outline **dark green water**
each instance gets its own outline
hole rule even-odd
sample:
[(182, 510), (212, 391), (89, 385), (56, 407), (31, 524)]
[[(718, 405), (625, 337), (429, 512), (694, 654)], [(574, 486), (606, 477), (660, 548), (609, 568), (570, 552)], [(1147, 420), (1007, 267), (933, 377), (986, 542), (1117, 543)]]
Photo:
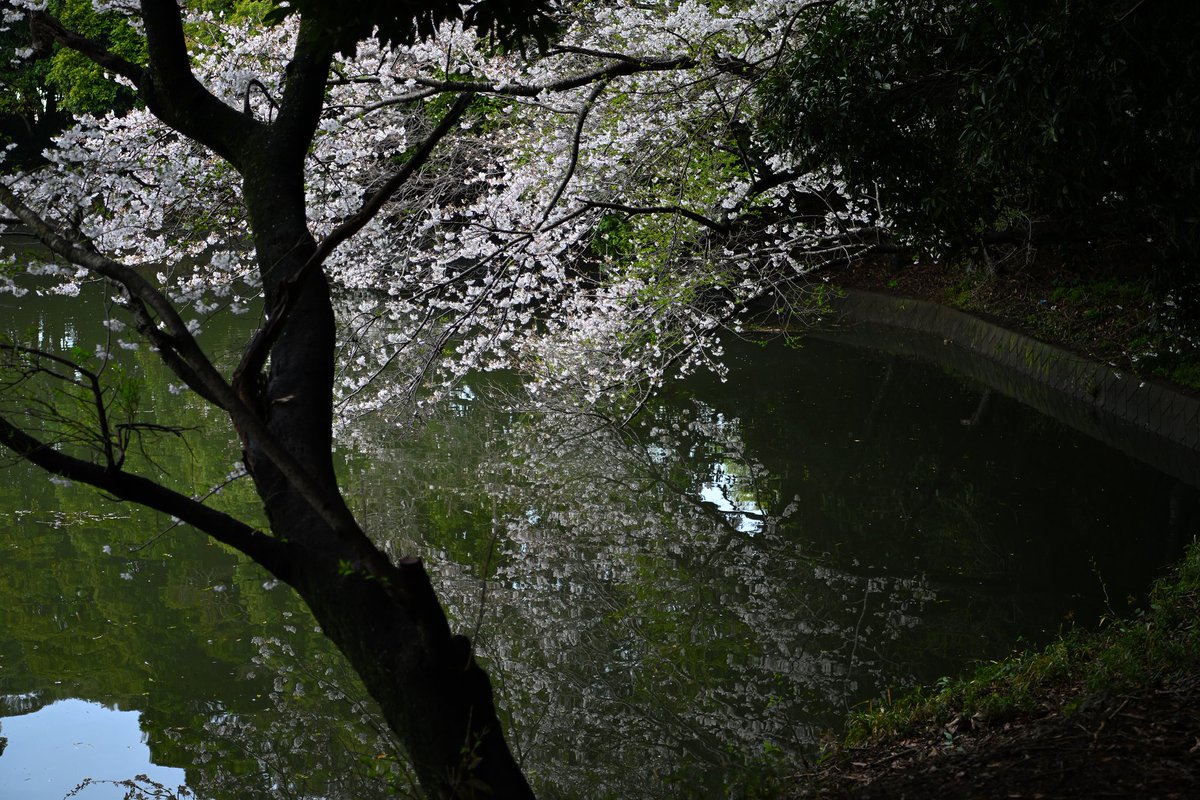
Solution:
[[(543, 797), (738, 796), (745, 784), (794, 771), (823, 730), (838, 728), (847, 711), (893, 687), (931, 680), (1127, 606), (1176, 552), (1195, 492), (988, 389), (911, 360), (810, 338), (801, 350), (730, 342), (729, 381), (700, 377), (676, 386), (623, 432), (581, 416), (501, 413), (488, 401), (496, 385), (477, 379), (444, 412), (413, 429), (377, 415), (357, 421), (343, 439), (344, 487), (369, 530), (395, 553), (421, 553), (460, 628), (477, 632), (510, 722), (510, 737)], [(58, 483), (8, 460), (0, 489), (0, 656), (0, 797), (57, 799), (84, 777), (128, 778), (140, 772), (209, 797), (380, 797), (392, 763), (389, 746), (360, 691), (292, 596), (253, 564), (169, 521)], [(195, 427), (184, 447), (155, 449), (155, 469), (189, 492), (204, 493), (224, 480), (237, 456), (214, 413), (150, 380), (139, 395), (145, 417)], [(0, 298), (5, 326), (50, 349), (96, 340), (104, 305), (98, 292), (76, 298)], [(204, 334), (217, 352), (236, 353), (244, 334), (236, 324)], [(253, 498), (242, 480), (212, 502), (253, 515)], [(155, 369), (148, 353), (113, 346), (137, 371)], [(121, 797), (113, 786), (95, 786), (79, 797)]]

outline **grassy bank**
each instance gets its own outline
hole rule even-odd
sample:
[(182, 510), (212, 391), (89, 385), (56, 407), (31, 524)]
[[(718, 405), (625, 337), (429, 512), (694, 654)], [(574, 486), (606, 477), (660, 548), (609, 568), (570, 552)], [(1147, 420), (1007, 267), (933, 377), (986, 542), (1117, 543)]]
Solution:
[(1046, 796), (1076, 796), (1072, 788), (1111, 784), (1161, 797), (1200, 781), (1200, 745), (1197, 704), (1200, 693), (1200, 544), (1193, 542), (1182, 561), (1153, 587), (1145, 607), (1129, 617), (1106, 619), (1098, 631), (1073, 631), (1043, 649), (980, 665), (968, 676), (945, 680), (852, 715), (844, 741), (832, 746), (817, 769), (803, 781), (807, 795), (921, 796), (910, 792), (954, 790), (960, 796), (1018, 796), (1076, 768), (1083, 773)]
[(1193, 543), (1177, 569), (1154, 585), (1147, 606), (1127, 619), (1107, 619), (1099, 631), (1074, 630), (1041, 650), (1019, 654), (1000, 661), (981, 664), (967, 677), (943, 681), (936, 687), (919, 690), (888, 704), (854, 714), (850, 719), (845, 744), (851, 747), (912, 732), (915, 728), (944, 724), (956, 718), (970, 719), (979, 724), (995, 724), (1050, 707), (1068, 714), (1087, 702), (1089, 695), (1116, 694), (1169, 679), (1176, 673), (1196, 669), (1200, 652), (1200, 545)]
[(1145, 378), (1166, 381), (1185, 391), (1200, 391), (1200, 342), (1189, 326), (1177, 318), (1173, 306), (1155, 299), (1145, 275), (1149, 272), (1125, 265), (1122, 270), (1110, 263), (1100, 266), (1047, 257), (997, 275), (963, 264), (933, 262), (899, 263), (883, 258), (862, 262), (830, 275), (834, 284), (917, 297), (990, 318), (1007, 327)]

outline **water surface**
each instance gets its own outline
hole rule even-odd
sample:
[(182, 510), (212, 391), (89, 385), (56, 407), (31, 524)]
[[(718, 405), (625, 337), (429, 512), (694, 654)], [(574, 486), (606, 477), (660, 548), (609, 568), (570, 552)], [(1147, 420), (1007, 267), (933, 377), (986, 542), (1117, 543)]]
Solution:
[[(514, 746), (543, 797), (737, 796), (750, 784), (790, 772), (851, 709), (891, 688), (929, 681), (1125, 607), (1175, 553), (1195, 492), (980, 385), (915, 360), (809, 338), (801, 349), (731, 341), (728, 381), (702, 376), (680, 383), (621, 431), (590, 416), (500, 411), (501, 379), (474, 379), (443, 412), (414, 427), (409, 413), (359, 419), (340, 444), (345, 489), (359, 518), (392, 552), (424, 555), (457, 626), (474, 634), (494, 678)], [(0, 500), (0, 730), (10, 741), (0, 760), (0, 795), (28, 790), (13, 777), (32, 758), (58, 758), (64, 782), (103, 776), (83, 758), (55, 756), (53, 740), (28, 733), (30, 723), (59, 708), (137, 724), (145, 744), (127, 765), (128, 778), (156, 767), (206, 797), (287, 796), (372, 797), (396, 777), (394, 752), (361, 691), (295, 599), (257, 566), (185, 528), (6, 460)], [(152, 468), (186, 491), (202, 494), (224, 483), (238, 455), (213, 412), (153, 378), (140, 385), (139, 415), (190, 427), (187, 449), (166, 441)], [(4, 299), (9, 328), (43, 347), (64, 349), (94, 340), (106, 306), (101, 294), (78, 298)], [(239, 480), (211, 501), (253, 518), (253, 493)], [(235, 323), (205, 331), (210, 348), (235, 355), (245, 334)], [(114, 348), (135, 372), (156, 370), (148, 352)], [(61, 798), (57, 784), (20, 797)]]

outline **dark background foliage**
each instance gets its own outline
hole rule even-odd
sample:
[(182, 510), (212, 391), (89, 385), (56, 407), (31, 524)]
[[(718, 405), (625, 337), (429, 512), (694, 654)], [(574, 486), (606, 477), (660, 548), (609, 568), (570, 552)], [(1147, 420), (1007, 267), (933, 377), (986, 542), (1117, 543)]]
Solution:
[(407, 44), (432, 36), (441, 23), (459, 19), (483, 35), (494, 37), (504, 44), (518, 43), (528, 36), (543, 44), (554, 29), (549, 0), (479, 0), (473, 3), (460, 4), (459, 0), (365, 0), (348, 4), (339, 0), (278, 0), (264, 19), (274, 25), (294, 13), (319, 23), (336, 51), (351, 55), (357, 44), (377, 29), (380, 40), (390, 44)]
[(769, 135), (813, 166), (838, 165), (852, 188), (875, 193), (900, 233), (919, 246), (943, 252), (978, 242), (981, 233), (1028, 228), (1030, 221), (1050, 222), (1059, 235), (1081, 239), (1115, 235), (1148, 241), (1155, 256), (1155, 279), (1165, 287), (1190, 283), (1200, 246), (1196, 193), (1200, 116), (1195, 86), (1200, 84), (1200, 59), (1192, 41), (1200, 26), (1200, 4), (1189, 0), (970, 0), (958, 4), (934, 0), (876, 0), (861, 8), (839, 5), (823, 10), (810, 38), (787, 59), (764, 86)]

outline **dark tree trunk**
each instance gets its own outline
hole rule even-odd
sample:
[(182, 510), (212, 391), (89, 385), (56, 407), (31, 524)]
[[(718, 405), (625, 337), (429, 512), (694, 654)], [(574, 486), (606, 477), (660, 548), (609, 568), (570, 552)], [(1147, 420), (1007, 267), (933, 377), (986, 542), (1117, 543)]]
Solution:
[[(454, 635), (422, 564), (413, 558), (396, 565), (361, 531), (338, 490), (332, 456), (332, 400), (337, 332), (328, 283), (317, 256), (320, 251), (308, 228), (304, 186), (306, 156), (323, 107), (332, 56), (328, 32), (302, 18), (274, 118), (262, 121), (217, 99), (193, 76), (179, 4), (165, 0), (141, 0), (141, 15), (146, 37), (148, 65), (133, 64), (63, 26), (47, 12), (29, 12), (41, 31), (136, 85), (148, 108), (164, 123), (225, 159), (239, 171), (269, 317), (230, 382), (215, 370), (166, 298), (133, 270), (67, 240), (0, 184), (0, 197), (57, 252), (126, 287), (139, 330), (155, 344), (168, 366), (199, 394), (226, 411), (243, 444), (245, 460), (269, 519), (272, 537), (150, 480), (58, 452), (0, 417), (0, 443), (52, 472), (95, 485), (110, 494), (173, 514), (255, 559), (299, 592), (327, 634), (348, 658), (411, 758), (421, 786), (432, 798), (532, 798), (532, 793), (504, 739), (487, 676), (474, 660), (468, 638)], [(438, 129), (444, 134), (456, 118), (449, 113)], [(378, 210), (380, 203), (364, 208), (365, 219)], [(461, 115), (466, 103), (461, 99), (451, 109)], [(420, 165), (415, 156), (402, 180)]]
[[(533, 798), (533, 794), (509, 750), (496, 712), (490, 681), (473, 656), (468, 638), (453, 635), (421, 562), (413, 560), (400, 564), (391, 591), (386, 591), (377, 580), (357, 574), (341, 575), (324, 560), (308, 559), (295, 585), (326, 633), (339, 646), (382, 709), (389, 724), (404, 743), (422, 786), (431, 796), (451, 798)], [(397, 603), (395, 589), (405, 600)]]
[[(263, 457), (252, 439), (246, 442), (246, 463), (263, 501), (274, 534), (288, 543), (292, 557), (284, 576), (310, 607), (323, 630), (347, 657), (409, 754), (422, 787), (434, 798), (485, 797), (530, 798), (534, 796), (506, 743), (496, 712), (490, 681), (473, 656), (469, 639), (451, 634), (450, 625), (421, 562), (412, 559), (376, 574), (364, 568), (364, 546), (377, 558), (387, 560), (356, 528), (363, 541), (347, 543), (345, 535), (335, 531), (270, 458)], [(336, 335), (331, 296), (324, 274), (317, 269), (295, 280), (316, 246), (304, 222), (302, 186), (277, 179), (278, 164), (261, 175), (247, 169), (245, 197), (252, 221), (267, 309), (280, 302), (279, 292), (294, 292), (288, 316), (271, 351), (270, 369), (255, 401), (271, 432), (309, 474), (331, 489), (347, 518), (350, 514), (337, 491), (332, 456), (332, 396)]]

